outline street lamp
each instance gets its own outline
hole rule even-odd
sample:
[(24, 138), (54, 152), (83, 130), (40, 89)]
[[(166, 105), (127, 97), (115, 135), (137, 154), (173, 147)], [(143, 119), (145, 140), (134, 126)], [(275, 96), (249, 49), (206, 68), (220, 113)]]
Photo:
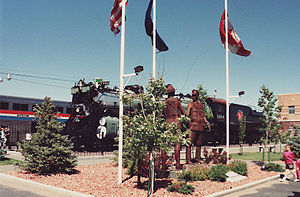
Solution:
[(226, 103), (226, 141), (227, 157), (227, 163), (228, 165), (229, 157), (229, 125), (230, 127), (229, 122), (229, 105), (233, 102), (229, 102), (230, 97), (231, 98), (235, 99), (233, 98), (238, 98), (245, 94), (245, 92), (244, 91), (240, 91), (239, 93), (238, 91), (238, 95), (232, 96), (228, 96), (228, 101)]
[[(12, 79), (10, 73), (5, 73), (7, 74), (7, 78), (6, 78), (8, 81)], [(4, 77), (0, 76), (0, 82), (3, 82), (3, 78)]]
[(123, 103), (122, 98), (124, 90), (123, 86), (124, 88), (123, 80), (125, 77), (129, 77), (125, 85), (126, 86), (132, 76), (137, 76), (138, 74), (139, 73), (143, 71), (143, 66), (139, 65), (134, 68), (135, 73), (125, 74), (124, 75), (124, 70), (120, 71), (120, 91), (119, 116), (119, 143), (118, 168), (118, 183), (121, 184), (122, 182), (122, 159), (123, 141), (123, 123), (122, 119), (123, 113)]

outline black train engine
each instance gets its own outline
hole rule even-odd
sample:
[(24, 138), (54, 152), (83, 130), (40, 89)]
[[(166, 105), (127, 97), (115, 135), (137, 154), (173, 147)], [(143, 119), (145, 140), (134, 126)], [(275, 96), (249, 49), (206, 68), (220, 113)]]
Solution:
[[(254, 110), (248, 106), (231, 103), (229, 107), (229, 128), (230, 132), (229, 136), (229, 140), (231, 144), (239, 144), (239, 129), (242, 118), (242, 116), (246, 116), (246, 132), (245, 143), (251, 144), (258, 143), (260, 139), (259, 129), (260, 125), (260, 118), (263, 114)], [(207, 100), (207, 103), (210, 109), (213, 117), (209, 120), (212, 126), (212, 131), (205, 134), (206, 143), (214, 145), (222, 144), (226, 144), (226, 100), (222, 99), (213, 98), (209, 97)]]
[[(246, 117), (246, 132), (245, 143), (251, 144), (259, 142), (260, 138), (259, 130), (260, 122), (259, 118), (262, 116), (262, 113), (254, 110), (248, 106), (231, 103), (229, 109), (230, 121), (229, 119), (230, 127), (230, 144), (238, 144), (239, 134), (239, 130), (242, 114)], [(206, 145), (214, 145), (212, 146), (222, 145), (226, 144), (226, 101), (227, 100), (209, 97), (206, 101), (207, 105), (207, 109), (208, 113), (207, 118), (211, 126), (211, 130), (209, 132), (207, 129), (204, 131), (203, 144)], [(181, 94), (178, 96), (184, 109), (186, 110), (188, 104), (191, 100), (189, 95), (184, 96)]]
[[(92, 151), (95, 150), (109, 150), (113, 149), (113, 144), (116, 144), (114, 139), (118, 133), (119, 102), (119, 91), (116, 87), (112, 89), (106, 86), (110, 84), (104, 80), (100, 84), (86, 83), (81, 79), (71, 90), (72, 94), (72, 104), (74, 109), (72, 114), (66, 124), (64, 132), (71, 139), (74, 144), (74, 149), (79, 151), (84, 150)], [(135, 86), (127, 86), (125, 91), (133, 94), (139, 91), (141, 87)], [(133, 110), (133, 106), (124, 105), (124, 113)]]

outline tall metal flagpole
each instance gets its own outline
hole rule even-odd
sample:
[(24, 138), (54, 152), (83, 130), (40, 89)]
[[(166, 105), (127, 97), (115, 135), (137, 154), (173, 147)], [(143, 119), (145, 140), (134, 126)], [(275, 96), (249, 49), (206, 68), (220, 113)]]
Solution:
[(156, 75), (156, 0), (153, 0), (153, 78), (155, 81)]
[[(153, 34), (153, 67), (153, 76), (152, 80), (155, 80), (156, 78), (156, 0), (153, 0), (153, 6), (152, 4), (153, 10), (153, 30), (152, 34)], [(154, 153), (152, 152), (150, 153), (151, 169), (151, 191), (150, 193), (152, 194), (154, 190), (154, 157)], [(155, 112), (153, 112), (153, 124), (155, 121)]]
[(119, 146), (118, 165), (118, 184), (121, 184), (122, 182), (122, 159), (123, 141), (123, 123), (122, 119), (123, 113), (123, 104), (122, 99), (123, 93), (124, 87), (123, 89), (124, 69), (124, 58), (125, 38), (125, 7), (126, 1), (122, 1), (122, 15), (121, 36), (120, 63), (120, 95), (119, 100), (120, 98), (119, 107)]
[(227, 164), (229, 160), (229, 73), (228, 56), (228, 21), (227, 4), (227, 0), (225, 0), (225, 36), (226, 60), (226, 140), (227, 158)]

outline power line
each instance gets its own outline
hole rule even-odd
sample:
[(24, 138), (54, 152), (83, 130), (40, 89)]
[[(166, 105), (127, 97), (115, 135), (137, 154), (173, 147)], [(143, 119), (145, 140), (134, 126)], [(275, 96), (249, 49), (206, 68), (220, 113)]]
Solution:
[(24, 80), (16, 79), (14, 78), (13, 80), (25, 82), (30, 83), (41, 85), (43, 85), (55, 87), (66, 89), (70, 89), (70, 87), (66, 87), (50, 84), (46, 83), (42, 83), (33, 81)]
[(46, 77), (41, 76), (29, 75), (17, 73), (16, 73), (0, 72), (0, 74), (8, 74), (16, 76), (26, 77), (33, 78), (45, 79), (49, 80), (62, 81), (71, 82), (75, 82), (75, 80), (61, 79), (60, 78)]

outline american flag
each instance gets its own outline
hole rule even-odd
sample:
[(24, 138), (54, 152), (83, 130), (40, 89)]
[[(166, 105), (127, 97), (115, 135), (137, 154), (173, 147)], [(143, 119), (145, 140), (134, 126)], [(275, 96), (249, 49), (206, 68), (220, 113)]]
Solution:
[(116, 34), (117, 34), (121, 31), (117, 28), (120, 26), (121, 26), (122, 20), (122, 3), (125, 2), (125, 8), (127, 5), (128, 0), (114, 0), (113, 5), (112, 11), (111, 12), (110, 23), (111, 31), (115, 33)]

